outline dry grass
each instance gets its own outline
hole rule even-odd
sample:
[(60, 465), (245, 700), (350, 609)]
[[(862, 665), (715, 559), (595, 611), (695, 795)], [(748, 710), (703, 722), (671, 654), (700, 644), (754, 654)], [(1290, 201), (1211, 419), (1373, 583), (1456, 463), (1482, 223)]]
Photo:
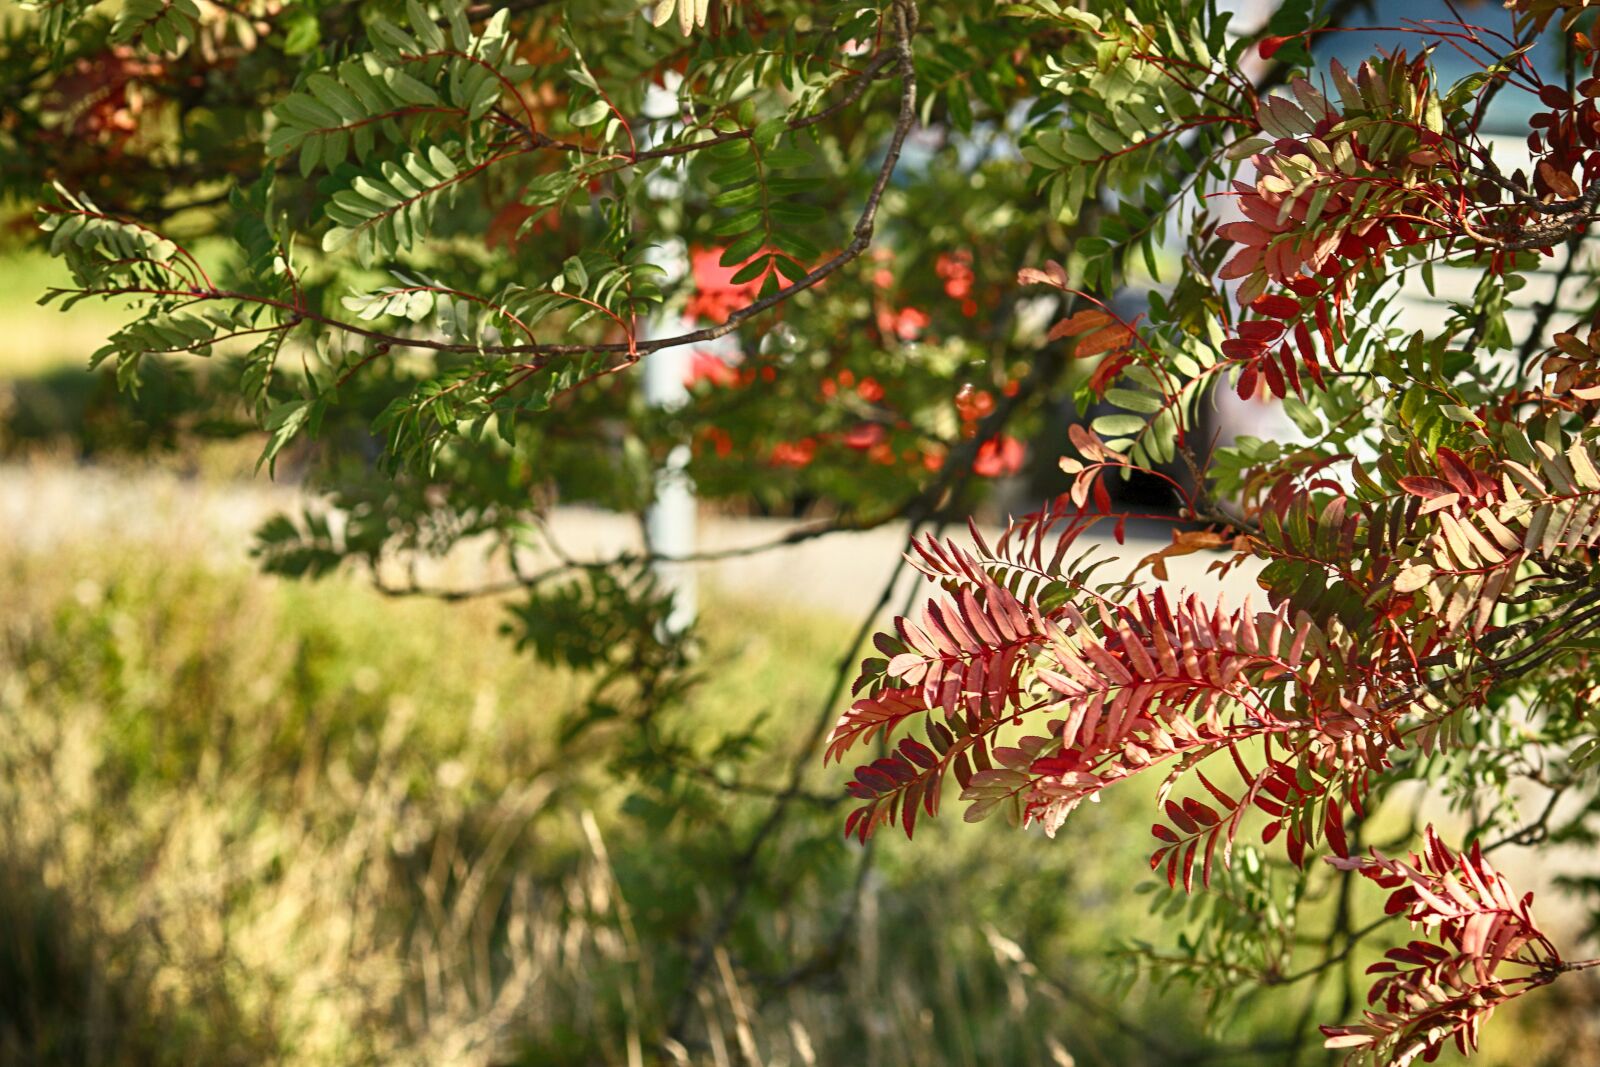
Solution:
[[(519, 658), (496, 636), (497, 607), (385, 601), (347, 582), (300, 585), (264, 579), (210, 542), (215, 529), (181, 515), (149, 517), (119, 544), (59, 538), (0, 546), (0, 1065), (451, 1065), (703, 1064), (775, 1067), (863, 1062), (874, 1067), (1282, 1062), (1223, 1053), (1198, 1034), (1195, 1005), (1148, 995), (1108, 1003), (1097, 953), (1113, 935), (1165, 940), (1126, 891), (1143, 866), (1142, 797), (1098, 806), (1055, 845), (950, 820), (921, 828), (915, 847), (885, 839), (861, 888), (858, 921), (838, 940), (838, 920), (856, 886), (855, 853), (837, 841), (838, 811), (808, 806), (769, 848), (748, 909), (694, 994), (683, 1047), (664, 1040), (692, 944), (742, 873), (727, 858), (764, 811), (760, 802), (707, 787), (656, 794), (610, 759), (621, 735), (598, 735), (581, 752), (557, 743), (563, 716), (580, 702), (584, 680)], [(712, 602), (706, 660), (719, 666), (672, 725), (683, 737), (710, 738), (765, 716), (756, 753), (729, 772), (747, 781), (775, 781), (790, 737), (814, 715), (840, 637), (837, 623), (725, 600)], [(1234, 1040), (1282, 1032), (1282, 1006), (1248, 1014)], [(1499, 1047), (1533, 1053), (1509, 1018), (1494, 1024)], [(640, 798), (682, 804), (651, 815)], [(1577, 1008), (1561, 1016), (1562, 1033), (1582, 1022)]]
[[(865, 1049), (872, 1064), (985, 1063), (1051, 1063), (1050, 1036), (1029, 1034), (1049, 1002), (1018, 990), (1014, 964), (995, 952), (959, 895), (990, 883), (1002, 908), (1004, 879), (981, 852), (946, 852), (939, 877), (966, 880), (953, 898), (912, 853), (895, 857), (865, 884), (860, 928), (814, 980), (773, 985), (734, 950), (722, 950), (691, 1014), (692, 1044), (676, 1053), (660, 1039), (683, 973), (683, 916), (705, 916), (727, 889), (702, 849), (705, 826), (649, 833), (621, 813), (630, 792), (598, 761), (582, 768), (551, 760), (558, 716), (578, 699), (580, 680), (515, 658), (491, 633), (500, 618), (493, 606), (383, 602), (347, 584), (283, 585), (187, 549), (178, 544), (57, 545), (0, 559), (0, 856), (0, 1005), (0, 1063), (148, 1064), (835, 1063), (842, 1049)], [(705, 689), (693, 729), (710, 732), (763, 706), (812, 710), (832, 650), (833, 628), (765, 619), (765, 608), (719, 605), (714, 654), (737, 668)], [(825, 871), (788, 902), (762, 901), (737, 944), (791, 947), (796, 960), (830, 939), (854, 874), (829, 812), (812, 812), (784, 847), (826, 848)], [(915, 933), (948, 924), (936, 942)]]
[[(406, 652), (372, 663), (346, 644), (353, 635), (321, 619), (307, 628), (285, 625), (298, 594), (129, 559), (108, 568), (109, 584), (81, 577), (65, 597), (32, 567), (12, 562), (5, 651), (9, 666), (0, 696), (7, 727), (0, 754), (0, 844), (37, 878), (36, 910), (61, 912), (82, 943), (78, 962), (92, 993), (58, 1017), (0, 1029), (0, 1052), (28, 1062), (30, 1049), (62, 1039), (85, 1042), (86, 1062), (139, 1062), (95, 1045), (135, 992), (158, 1030), (181, 1035), (179, 1062), (486, 1062), (509, 1017), (552, 999), (539, 995), (557, 954), (590, 950), (541, 936), (567, 904), (503, 874), (506, 854), (528, 845), (530, 829), (549, 801), (554, 783), (540, 774), (521, 775), (505, 754), (529, 747), (537, 727), (498, 708), (519, 681), (561, 699), (561, 679), (480, 676), (471, 655), (451, 657), (458, 668), (419, 703), (406, 695)], [(495, 936), (505, 913), (516, 936)], [(116, 985), (117, 998), (92, 992)]]

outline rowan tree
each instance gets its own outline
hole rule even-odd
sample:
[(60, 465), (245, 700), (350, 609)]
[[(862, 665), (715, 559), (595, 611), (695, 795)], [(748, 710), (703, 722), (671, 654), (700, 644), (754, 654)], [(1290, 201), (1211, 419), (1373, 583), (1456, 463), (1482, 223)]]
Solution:
[[(271, 569), (307, 575), (360, 564), (395, 594), (473, 595), (383, 579), (386, 566), (487, 537), (514, 572), (513, 632), (541, 655), (601, 672), (574, 737), (620, 718), (634, 740), (622, 762), (671, 802), (705, 752), (660, 726), (656, 711), (688, 686), (686, 640), (659, 625), (670, 600), (637, 554), (523, 570), (558, 500), (640, 508), (674, 446), (689, 442), (700, 493), (780, 511), (827, 500), (825, 515), (785, 541), (909, 519), (912, 530), (965, 509), (984, 480), (1020, 470), (1027, 438), (1060, 443), (1063, 493), (992, 540), (924, 535), (909, 558), (941, 591), (878, 640), (825, 747), (830, 761), (878, 743), (850, 784), (849, 836), (936, 815), (951, 776), (972, 822), (997, 813), (1055, 836), (1079, 804), (1127, 777), (1161, 778), (1151, 864), (1195, 927), (1177, 953), (1134, 947), (1135, 973), (1194, 981), (1226, 1001), (1256, 988), (1318, 987), (1388, 923), (1356, 916), (1359, 877), (1392, 891), (1385, 913), (1423, 928), (1377, 963), (1366, 1017), (1323, 1031), (1358, 1062), (1403, 1063), (1474, 1043), (1497, 1005), (1596, 962), (1568, 960), (1485, 856), (1504, 845), (1591, 840), (1599, 734), (1592, 716), (1600, 511), (1600, 311), (1582, 241), (1600, 206), (1600, 56), (1579, 3), (1517, 1), (1506, 33), (1453, 18), (1363, 29), (1392, 43), (1353, 68), (1313, 58), (1352, 13), (1291, 2), (1242, 35), (1211, 4), (765, 0), (443, 3), (137, 0), (114, 9), (54, 0), (6, 40), (5, 190), (19, 196), (51, 183), (38, 224), (75, 279), (48, 301), (117, 300), (131, 316), (100, 353), (125, 388), (210, 357), (184, 418), (192, 431), (263, 431), (267, 466), (292, 456), (332, 493), (328, 507), (268, 525), (257, 548)], [(666, 1032), (681, 1038), (693, 995), (747, 896), (740, 884), (695, 932)], [(1253, 567), (1266, 606), (1219, 602), (1169, 580), (1167, 559), (1216, 550), (1215, 573)], [(1282, 405), (1301, 432), (1295, 440), (1218, 439), (1212, 409), (1220, 392)], [(694, 345), (690, 402), (666, 411), (643, 404), (631, 374), (644, 360)], [(1122, 541), (1128, 520), (1172, 522), (1172, 544), (1115, 579), (1096, 561), (1092, 530)], [(1403, 825), (1391, 796), (1416, 781), (1468, 814), (1449, 830)], [(803, 785), (819, 729), (739, 856), (745, 878)], [(1401, 315), (1403, 294), (1469, 275), (1470, 293), (1428, 324)], [(1489, 137), (1487, 116), (1516, 98), (1533, 114), (1524, 149)], [(1340, 903), (1309, 960), (1297, 926), (1308, 901), (1331, 891)], [(1135, 475), (1167, 487), (1175, 511), (1131, 511), (1115, 491)], [(1069, 424), (1054, 401), (1071, 392), (1086, 420)], [(1471, 72), (1445, 85), (1444, 54)], [(1368, 852), (1372, 826), (1401, 838)], [(1521, 319), (1515, 293), (1541, 293)]]
[[(864, 840), (878, 827), (937, 813), (945, 774), (957, 777), (969, 822), (1000, 813), (1054, 835), (1083, 801), (1140, 773), (1161, 777), (1151, 866), (1187, 894), (1227, 878), (1241, 831), (1283, 854), (1298, 894), (1316, 858), (1394, 890), (1385, 909), (1427, 933), (1378, 961), (1364, 1021), (1323, 1028), (1329, 1045), (1364, 1063), (1431, 1061), (1447, 1043), (1467, 1053), (1498, 1004), (1600, 961), (1567, 962), (1484, 855), (1485, 847), (1547, 839), (1555, 802), (1570, 791), (1587, 798), (1570, 831), (1579, 833), (1592, 808), (1593, 548), (1599, 541), (1594, 304), (1562, 307), (1561, 282), (1582, 274), (1581, 243), (1600, 201), (1600, 49), (1577, 26), (1579, 8), (1518, 5), (1511, 36), (1451, 19), (1392, 27), (1403, 45), (1348, 70), (1336, 61), (1265, 93), (1240, 75), (1252, 53), (1265, 60), (1316, 36), (1316, 30), (1245, 40), (1043, 4), (1034, 16), (1083, 29), (1085, 60), (1062, 64), (1048, 86), (1070, 105), (1052, 129), (1035, 131), (1029, 157), (1069, 213), (1100, 180), (1120, 183), (1134, 205), (1158, 145), (1202, 156), (1193, 187), (1227, 204), (1225, 222), (1197, 215), (1186, 233), (1183, 273), (1135, 319), (1121, 318), (1060, 263), (1022, 270), (1019, 281), (1081, 295), (1089, 304), (1051, 330), (1104, 357), (1090, 387), (1122, 411), (1070, 428), (1072, 491), (988, 542), (923, 539), (912, 562), (945, 591), (876, 640), (881, 655), (863, 663), (856, 702), (832, 733), (830, 757), (877, 737), (887, 752), (856, 771), (848, 830)], [(1106, 498), (1106, 480), (1177, 459), (1193, 479), (1172, 484), (1189, 527), (1122, 581), (1098, 581), (1084, 533), (1109, 521), (1119, 542), (1127, 519)], [(1415, 778), (1476, 809), (1469, 852), (1454, 853), (1429, 824), (1420, 858), (1363, 857), (1351, 833), (1403, 781)], [(1217, 984), (1298, 978), (1292, 943), (1216, 921), (1186, 957), (1151, 960)], [(1296, 442), (1243, 439), (1222, 448), (1196, 434), (1199, 405), (1216, 388), (1283, 401), (1303, 434)], [(1214, 572), (1259, 560), (1265, 611), (1172, 589), (1166, 558), (1225, 547)], [(1436, 271), (1465, 269), (1479, 278), (1470, 297), (1421, 330), (1394, 310), (1409, 285), (1434, 288)], [(1535, 99), (1525, 158), (1508, 158), (1483, 130), (1490, 102), (1504, 92)], [(1508, 322), (1508, 297), (1560, 252), (1563, 265), (1531, 328), (1517, 335)], [(1560, 19), (1566, 78), (1551, 82), (1528, 56), (1550, 20)], [(1518, 830), (1509, 786), (1521, 778), (1548, 792), (1544, 816)], [(1452, 85), (1441, 84), (1432, 59), (1448, 47), (1478, 68)], [(1357, 934), (1345, 935), (1310, 974), (1348, 954)]]

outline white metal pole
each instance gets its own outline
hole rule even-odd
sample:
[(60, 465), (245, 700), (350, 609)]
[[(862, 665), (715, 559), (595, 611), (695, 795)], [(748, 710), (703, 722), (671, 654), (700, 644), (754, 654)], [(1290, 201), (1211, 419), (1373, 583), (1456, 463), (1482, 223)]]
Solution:
[[(656, 473), (654, 498), (645, 515), (646, 548), (652, 554), (669, 557), (686, 557), (694, 552), (696, 543), (696, 500), (688, 469), (691, 452), (687, 441), (673, 446), (663, 467)], [(669, 411), (682, 406), (688, 399), (687, 379), (691, 363), (691, 350), (687, 345), (655, 351), (643, 360), (643, 389), (648, 405)], [(664, 586), (674, 592), (674, 606), (666, 624), (673, 633), (683, 633), (693, 622), (697, 613), (696, 578), (692, 564), (660, 561), (654, 567)], [(654, 249), (650, 259), (667, 273), (663, 283), (667, 288), (682, 280), (688, 272), (688, 251), (681, 240)], [(644, 105), (646, 118), (657, 120), (669, 118), (677, 112), (676, 95), (665, 87), (651, 86)], [(644, 324), (640, 341), (654, 340), (681, 332), (681, 317), (659, 308)], [(666, 168), (652, 177), (663, 197), (682, 194), (683, 180)]]

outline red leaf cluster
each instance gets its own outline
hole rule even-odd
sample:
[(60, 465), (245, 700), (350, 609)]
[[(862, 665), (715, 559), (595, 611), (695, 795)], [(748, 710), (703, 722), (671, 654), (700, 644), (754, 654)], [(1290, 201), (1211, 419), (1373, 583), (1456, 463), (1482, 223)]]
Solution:
[[(1382, 254), (1394, 243), (1413, 244), (1419, 237), (1402, 215), (1415, 214), (1425, 195), (1391, 179), (1397, 167), (1393, 159), (1368, 159), (1368, 149), (1352, 131), (1335, 132), (1345, 117), (1309, 81), (1299, 76), (1290, 81), (1291, 96), (1262, 96), (1257, 107), (1257, 123), (1269, 145), (1253, 157), (1257, 172), (1254, 182), (1234, 182), (1236, 202), (1246, 219), (1219, 227), (1219, 235), (1241, 246), (1219, 271), (1220, 279), (1245, 279), (1239, 299), (1246, 304), (1264, 293), (1269, 282), (1284, 285), (1305, 275), (1338, 276), (1340, 259), (1354, 263)], [(1361, 89), (1337, 60), (1330, 64), (1331, 79), (1348, 87), (1351, 97), (1361, 97)], [(1357, 72), (1363, 85), (1381, 77), (1369, 63)], [(1426, 71), (1415, 64), (1409, 71), (1419, 85), (1425, 85)], [(1371, 201), (1376, 194), (1383, 210), (1373, 213)], [(1438, 135), (1426, 134), (1425, 143), (1440, 144)], [(1395, 61), (1404, 66), (1403, 52)]]
[[(1302, 319), (1303, 309), (1299, 302), (1287, 295), (1267, 294), (1257, 298), (1249, 308), (1265, 317), (1240, 322), (1236, 328), (1236, 336), (1221, 343), (1223, 354), (1243, 365), (1236, 389), (1242, 398), (1252, 398), (1262, 386), (1272, 395), (1281, 399), (1291, 391), (1298, 395), (1304, 393), (1299, 369), (1303, 365), (1312, 381), (1319, 389), (1325, 385), (1317, 348), (1310, 329)], [(1332, 326), (1326, 304), (1316, 299), (1322, 288), (1312, 280), (1301, 278), (1288, 283), (1288, 289), (1313, 300), (1313, 317), (1324, 338), (1324, 348), (1335, 367)]]
[(1538, 99), (1548, 110), (1531, 116), (1529, 120), (1528, 148), (1536, 162), (1531, 180), (1535, 194), (1546, 200), (1572, 200), (1580, 196), (1581, 190), (1600, 179), (1600, 69), (1600, 50), (1590, 50), (1583, 58), (1589, 65), (1589, 77), (1581, 79), (1575, 87), (1577, 96), (1558, 85), (1545, 84), (1539, 89)]
[(1420, 515), (1448, 509), (1465, 515), (1501, 498), (1500, 485), (1493, 476), (1472, 466), (1459, 454), (1445, 445), (1437, 449), (1440, 476), (1411, 476), (1399, 478), (1399, 484), (1407, 493), (1423, 500)]
[[(1390, 951), (1367, 971), (1377, 977), (1367, 1001), (1382, 1008), (1366, 1012), (1362, 1024), (1322, 1027), (1329, 1048), (1371, 1049), (1382, 1053), (1386, 1062), (1403, 1065), (1419, 1057), (1431, 1063), (1448, 1042), (1464, 1054), (1476, 1048), (1480, 1028), (1499, 1004), (1548, 981), (1569, 968), (1531, 916), (1532, 893), (1519, 896), (1489, 864), (1478, 845), (1458, 854), (1443, 844), (1432, 826), (1426, 827), (1422, 853), (1392, 860), (1373, 849), (1369, 857), (1329, 859), (1338, 869), (1360, 873), (1391, 892), (1385, 910), (1428, 930), (1433, 940), (1414, 940)], [(1525, 969), (1521, 975), (1505, 978), (1499, 971), (1509, 965)]]
[(1105, 308), (1095, 307), (1080, 310), (1055, 324), (1048, 334), (1048, 340), (1054, 341), (1066, 338), (1077, 338), (1073, 353), (1075, 358), (1084, 359), (1105, 356), (1091, 374), (1090, 387), (1097, 395), (1103, 396), (1106, 389), (1118, 379), (1133, 359), (1131, 349), (1136, 339), (1135, 331)]
[[(1257, 171), (1253, 182), (1234, 182), (1235, 203), (1246, 218), (1219, 226), (1217, 234), (1238, 247), (1218, 271), (1222, 280), (1241, 280), (1237, 299), (1259, 316), (1242, 321), (1223, 346), (1224, 354), (1242, 366), (1237, 388), (1241, 396), (1303, 394), (1301, 367), (1319, 389), (1324, 383), (1316, 336), (1328, 361), (1337, 369), (1335, 342), (1342, 334), (1342, 304), (1353, 271), (1396, 246), (1414, 244), (1422, 240), (1410, 219), (1427, 214), (1434, 200), (1429, 189), (1403, 175), (1447, 160), (1440, 136), (1425, 130), (1419, 136), (1426, 149), (1401, 159), (1369, 158), (1369, 149), (1323, 95), (1302, 77), (1290, 81), (1291, 96), (1266, 96), (1258, 102), (1256, 120), (1264, 139), (1249, 143), (1265, 145), (1253, 158)], [(1347, 99), (1358, 99), (1380, 76), (1370, 64), (1363, 64), (1354, 80), (1335, 60), (1330, 73)], [(1426, 72), (1415, 64), (1406, 67), (1403, 54), (1395, 61), (1420, 88), (1426, 88)], [(1267, 292), (1273, 286), (1293, 294)]]

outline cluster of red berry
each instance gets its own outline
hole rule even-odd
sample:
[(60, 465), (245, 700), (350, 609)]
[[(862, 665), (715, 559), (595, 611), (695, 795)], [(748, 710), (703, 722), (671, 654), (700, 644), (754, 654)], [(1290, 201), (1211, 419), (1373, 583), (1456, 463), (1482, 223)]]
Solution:
[(963, 250), (952, 253), (941, 253), (936, 260), (936, 271), (944, 283), (943, 287), (946, 295), (961, 302), (961, 312), (966, 318), (976, 317), (978, 306), (973, 296), (975, 280), (971, 254)]
[[(813, 463), (821, 446), (831, 442), (863, 454), (870, 461), (879, 465), (918, 464), (930, 472), (943, 468), (946, 448), (930, 442), (896, 451), (890, 440), (890, 424), (864, 420), (843, 433), (809, 435), (798, 440), (777, 442), (771, 449), (768, 462), (775, 467), (798, 469)], [(721, 249), (695, 250), (691, 257), (695, 290), (685, 311), (694, 316), (720, 322), (754, 295), (749, 285), (735, 286), (730, 281), (737, 269), (720, 266)], [(772, 365), (734, 367), (715, 354), (697, 350), (692, 354), (687, 384), (707, 382), (714, 387), (739, 387), (777, 378)], [(1020, 471), (1026, 452), (1021, 442), (1005, 434), (981, 442), (973, 462), (973, 472), (982, 477), (1002, 477)], [(935, 265), (946, 295), (961, 301), (963, 314), (972, 317), (978, 310), (972, 296), (975, 279), (969, 252), (941, 253)], [(879, 405), (887, 393), (875, 377), (859, 377), (847, 367), (822, 380), (818, 388), (823, 399), (831, 401), (851, 392), (866, 404)], [(878, 309), (877, 324), (884, 334), (905, 341), (915, 340), (930, 323), (929, 315), (916, 307), (895, 308), (885, 303)], [(993, 394), (965, 384), (954, 399), (965, 438), (976, 437), (979, 423), (995, 409)], [(717, 457), (731, 456), (734, 446), (731, 436), (718, 427), (703, 428), (699, 437)], [(882, 255), (872, 280), (879, 289), (891, 288), (895, 280)], [(1019, 384), (1011, 380), (1001, 390), (1008, 396), (1015, 393)]]

